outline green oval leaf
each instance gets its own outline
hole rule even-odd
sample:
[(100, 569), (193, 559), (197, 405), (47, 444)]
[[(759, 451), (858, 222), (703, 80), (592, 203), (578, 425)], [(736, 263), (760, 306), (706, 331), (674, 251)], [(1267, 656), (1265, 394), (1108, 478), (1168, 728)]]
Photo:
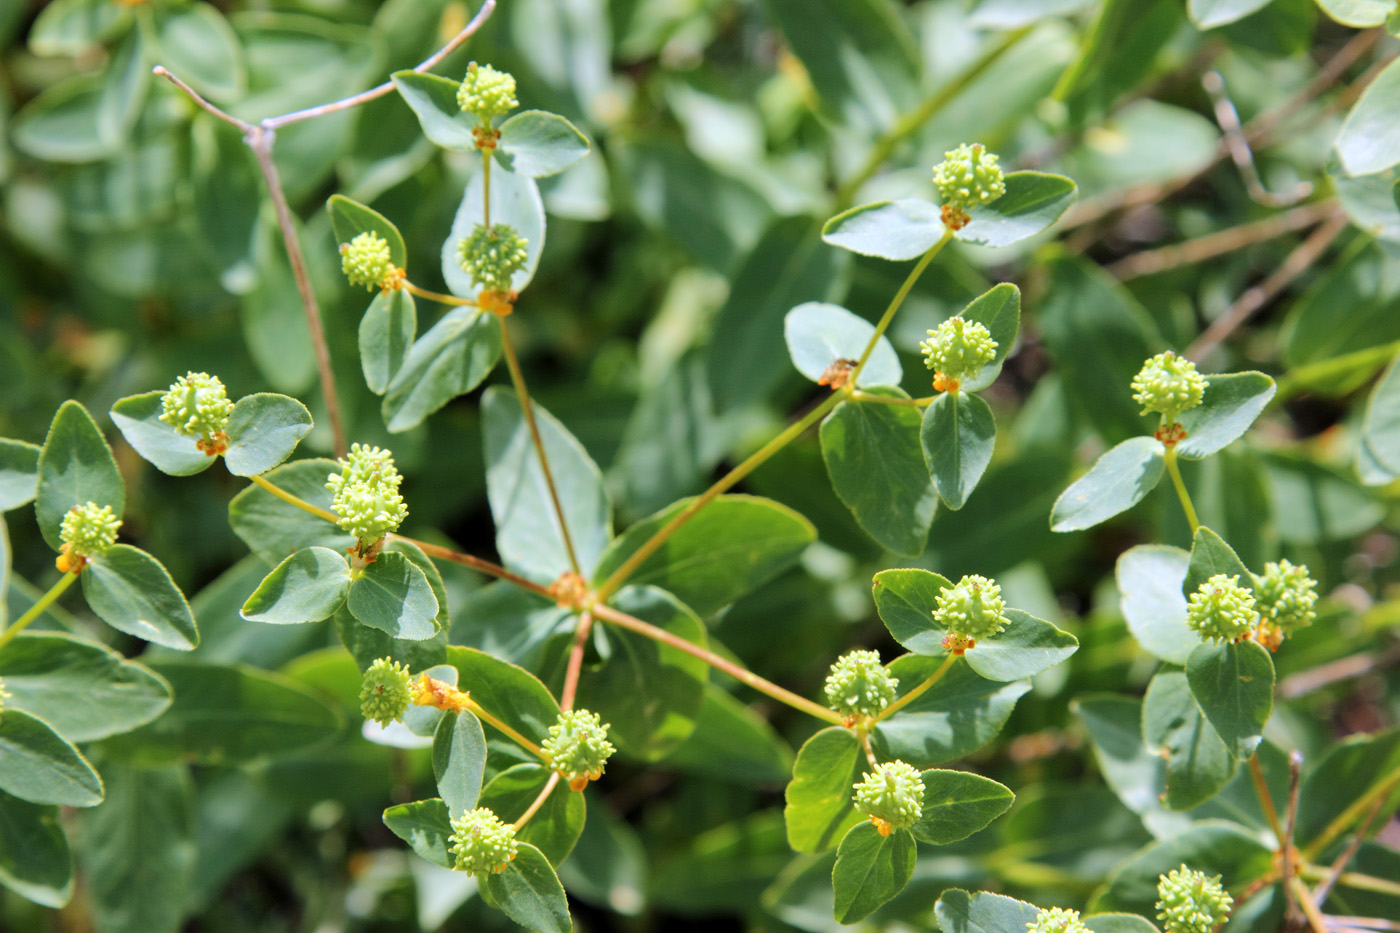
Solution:
[(219, 458), (204, 453), (196, 445), (195, 439), (180, 434), (159, 418), (162, 409), (161, 400), (165, 393), (162, 389), (120, 399), (112, 407), (109, 413), (115, 425), (133, 449), (143, 458), (168, 475), (187, 476), (199, 473), (211, 466)]
[(130, 23), (132, 14), (129, 9), (116, 8), (100, 0), (54, 0), (41, 9), (29, 32), (28, 47), (36, 55), (45, 57), (74, 56), (87, 51), (89, 47), (109, 38), (123, 26)]
[(1384, 469), (1400, 473), (1400, 357), (1396, 358), (1378, 381), (1367, 401), (1362, 430), (1362, 437), (1368, 451)]
[(1033, 926), (1038, 909), (1033, 905), (1005, 896), (984, 892), (970, 893), (957, 889), (944, 891), (935, 905), (935, 915), (939, 929), (946, 933), (1016, 933)]
[(786, 804), (784, 814), (789, 845), (798, 852), (815, 854), (829, 849), (863, 818), (853, 806), (853, 785), (862, 779), (867, 764), (858, 740), (852, 731), (841, 727), (828, 727), (816, 733), (800, 748), (794, 762), (792, 778), (785, 791)]
[(558, 703), (541, 681), (525, 669), (473, 648), (452, 645), (447, 648), (447, 663), (459, 670), (459, 687), (468, 691), (481, 706), (526, 737), (539, 743), (546, 737), (548, 728), (556, 723), (560, 712)]
[(1078, 649), (1078, 639), (1048, 622), (1034, 617), (1018, 609), (1006, 609), (1005, 614), (1008, 623), (1006, 629), (994, 637), (979, 641), (964, 657), (971, 669), (983, 677), (995, 681), (1013, 681), (1031, 677), (1064, 661)]
[(1200, 637), (1186, 625), (1187, 598), (1184, 589), (1191, 555), (1178, 548), (1161, 545), (1138, 545), (1120, 555), (1116, 567), (1116, 580), (1121, 599), (1120, 606), (1130, 631), (1145, 649), (1162, 660), (1184, 666), (1192, 650), (1201, 644)]
[(1216, 533), (1209, 528), (1202, 526), (1195, 531), (1186, 577), (1183, 582), (1182, 591), (1187, 598), (1194, 593), (1214, 575), (1238, 576), (1240, 586), (1253, 587), (1253, 576), (1231, 547)]
[(65, 905), (71, 897), (73, 888), (73, 858), (59, 816), (59, 808), (33, 804), (7, 794), (0, 793), (0, 878), (1, 884), (29, 900), (46, 907), (59, 908)]
[[(790, 356), (796, 368), (811, 381), (819, 382), (832, 364), (843, 360), (853, 364), (858, 361), (875, 332), (875, 327), (867, 320), (840, 306), (821, 302), (807, 302), (791, 309), (784, 318), (784, 335)], [(884, 385), (897, 386), (902, 378), (902, 369), (897, 355), (888, 338), (881, 335), (857, 381), (857, 385)]]
[(946, 653), (941, 645), (947, 631), (934, 622), (932, 613), (937, 607), (937, 598), (943, 590), (951, 588), (953, 584), (941, 575), (921, 569), (893, 569), (880, 572), (874, 575), (872, 591), (877, 612), (896, 641), (915, 654), (934, 656)]
[[(536, 846), (554, 866), (566, 860), (584, 830), (586, 809), (584, 793), (569, 790), (567, 782), (561, 782), (527, 824), (517, 834), (517, 840)], [(532, 762), (513, 766), (499, 773), (482, 790), (478, 806), (489, 807), (503, 820), (510, 822), (519, 818), (533, 803), (542, 791), (552, 772), (549, 768)]]
[(1157, 674), (1149, 684), (1143, 707), (1143, 737), (1149, 752), (1165, 757), (1167, 765), (1165, 802), (1172, 810), (1186, 810), (1205, 802), (1226, 786), (1235, 773), (1238, 764), (1219, 735), (1201, 712), (1183, 672), (1168, 670)]
[(1188, 14), (1197, 27), (1202, 30), (1213, 29), (1240, 20), (1261, 9), (1268, 4), (1269, 0), (1188, 0)]
[(62, 518), (71, 508), (91, 501), (100, 506), (110, 506), (117, 517), (122, 517), (124, 504), (124, 485), (111, 450), (93, 419), (79, 402), (69, 400), (59, 408), (52, 422), (38, 461), (38, 480), (35, 516), (45, 540), (56, 552), (61, 547), (60, 528)]
[(266, 576), (241, 607), (240, 614), (243, 619), (274, 624), (294, 624), (319, 621), (332, 616), (345, 601), (350, 584), (350, 571), (344, 554), (321, 547), (301, 549), (283, 561)]
[(346, 600), (347, 608), (358, 621), (383, 631), (395, 638), (417, 640), (430, 638), (438, 632), (437, 618), (440, 607), (424, 572), (402, 554), (395, 552), (383, 552), (351, 581)]
[[(394, 289), (376, 294), (361, 320), (358, 331), (358, 342), (362, 369), (368, 388), (377, 394), (383, 395), (406, 362), (413, 346), (417, 328), (416, 307), (413, 297), (406, 289)], [(386, 425), (392, 422), (400, 409), (385, 412)], [(480, 316), (463, 315), (474, 323)], [(420, 382), (424, 375), (420, 373)]]
[(92, 807), (102, 802), (104, 794), (101, 778), (77, 749), (41, 720), (22, 710), (6, 708), (0, 715), (0, 790), (32, 803)]
[(990, 407), (978, 396), (960, 391), (940, 393), (925, 411), (921, 424), (920, 439), (924, 457), (936, 489), (948, 508), (956, 510), (963, 506), (990, 463), (996, 436), (996, 423)]
[(100, 110), (104, 80), (102, 75), (79, 75), (49, 86), (22, 108), (14, 117), (10, 127), (10, 138), (16, 148), (37, 159), (63, 163), (78, 163), (94, 161), (115, 154), (122, 142), (108, 138), (100, 130)]
[(793, 754), (789, 745), (762, 716), (714, 683), (709, 683), (706, 690), (704, 703), (692, 736), (665, 760), (668, 767), (743, 786), (765, 788), (785, 782), (792, 770)]
[[(381, 410), (387, 429), (396, 433), (414, 428), (453, 399), (474, 389), (491, 373), (500, 357), (502, 347), (499, 321), (473, 307), (460, 307), (452, 310), (409, 347), (384, 389), (385, 395)], [(407, 320), (399, 319), (397, 336), (392, 332), (395, 324), (391, 313), (385, 325), (389, 329), (384, 346), (362, 360), (365, 366), (393, 366), (393, 349), (407, 332)], [(364, 320), (370, 322), (373, 305)], [(371, 374), (366, 367), (367, 383)]]
[(258, 393), (241, 398), (234, 406), (227, 428), (230, 444), (225, 456), (226, 467), (234, 475), (247, 477), (264, 473), (279, 465), (289, 457), (300, 441), (312, 429), (313, 423), (310, 413), (301, 402), (287, 396), (273, 393)]
[(406, 843), (421, 857), (443, 868), (453, 869), (456, 860), (449, 849), (452, 832), (447, 805), (440, 799), (434, 798), (390, 807), (384, 810), (382, 819), (386, 827)]
[(871, 822), (863, 822), (851, 829), (841, 841), (832, 875), (832, 880), (835, 897), (834, 914), (837, 921), (844, 924), (854, 923), (868, 916), (904, 889), (913, 873), (917, 847), (913, 835), (906, 829), (898, 829), (883, 837)]
[(476, 150), (476, 143), (472, 131), (477, 125), (476, 117), (462, 112), (456, 96), (461, 83), (439, 76), (407, 70), (392, 74), (395, 87), (417, 116), (424, 133), (436, 145), (450, 149)]
[(859, 254), (897, 261), (913, 259), (922, 255), (942, 240), (947, 232), (941, 218), (941, 207), (931, 202), (914, 198), (895, 201), (878, 202), (852, 208), (829, 219), (823, 226), (822, 239), (826, 242)]
[(0, 513), (22, 506), (33, 500), (37, 494), (38, 474), (38, 464), (41, 448), (27, 442), (0, 437)]
[(1386, 170), (1400, 162), (1400, 63), (1392, 62), (1370, 83), (1348, 115), (1337, 139), (1336, 147), (1346, 174), (1356, 176), (1372, 175)]
[(407, 260), (406, 248), (401, 234), (396, 226), (380, 213), (367, 206), (337, 193), (326, 202), (336, 242), (344, 246), (361, 233), (374, 232), (388, 243), (391, 263), (401, 269), (406, 268)]
[[(963, 662), (956, 662), (934, 685), (892, 717), (882, 721), (871, 732), (877, 755), (881, 760), (898, 759), (922, 768), (961, 758), (995, 738), (1009, 717), (1018, 698), (1031, 688), (1026, 680), (1004, 683), (984, 679)], [(897, 659), (887, 667), (899, 682), (897, 695), (902, 696), (928, 679), (942, 665), (942, 659), (907, 654)]]
[(1396, 12), (1397, 6), (1395, 0), (1318, 0), (1318, 5), (1328, 17), (1339, 23), (1356, 28), (1365, 28), (1382, 25)]
[[(344, 553), (355, 540), (340, 530), (337, 525), (286, 502), (256, 485), (249, 485), (229, 502), (229, 523), (236, 534), (268, 565), (275, 566), (289, 555), (303, 548), (317, 546)], [(341, 472), (337, 461), (318, 458), (298, 461), (281, 466), (269, 472), (266, 478), (281, 489), (315, 506), (330, 511), (333, 497), (326, 485), (328, 475)]]
[(1392, 781), (1396, 770), (1400, 768), (1400, 729), (1392, 728), (1376, 733), (1349, 736), (1329, 750), (1305, 780), (1300, 797), (1296, 839), (1300, 845), (1312, 842), (1355, 801), (1365, 795), (1375, 793), (1377, 787)]
[(553, 868), (541, 851), (529, 844), (521, 844), (516, 855), (501, 873), (486, 875), (484, 888), (510, 919), (523, 926), (539, 933), (570, 933), (572, 926), (566, 895)]
[(1262, 731), (1271, 713), (1275, 674), (1273, 662), (1267, 649), (1253, 641), (1235, 644), (1204, 644), (1192, 650), (1186, 666), (1186, 674), (1192, 695), (1233, 756), (1240, 759), (1249, 758), (1262, 740)]
[(1136, 437), (1119, 444), (1101, 456), (1084, 476), (1077, 480), (1056, 500), (1051, 512), (1051, 528), (1057, 532), (1079, 531), (1092, 527), (1131, 508), (1156, 486), (1165, 470), (1165, 447), (1153, 437)]
[[(433, 773), (442, 799), (450, 813), (463, 813), (474, 808), (481, 793), (487, 757), (486, 739), (480, 721), (470, 711), (462, 711), (455, 714), (445, 716), (440, 720), (433, 736), (432, 755)], [(501, 818), (509, 818), (498, 811)]]
[(963, 771), (933, 769), (924, 772), (922, 778), (924, 786), (920, 818), (911, 829), (914, 836), (923, 841), (941, 845), (959, 841), (983, 829), (1010, 808), (1015, 798), (1014, 792), (996, 781)]
[(163, 11), (158, 21), (158, 45), (162, 63), (199, 91), (217, 100), (239, 99), (244, 95), (247, 82), (241, 45), (233, 29), (218, 9), (208, 4), (196, 4)]
[(993, 359), (974, 377), (967, 380), (961, 388), (966, 392), (977, 392), (992, 384), (999, 375), (1003, 364), (1013, 347), (1019, 330), (1021, 297), (1019, 289), (1013, 283), (1000, 283), (970, 302), (960, 313), (965, 320), (980, 323), (986, 327), (997, 345)]
[(180, 650), (188, 650), (199, 644), (199, 637), (195, 620), (186, 600), (162, 564), (146, 552), (124, 544), (116, 544), (101, 555), (90, 557), (81, 577), (83, 592), (92, 611), (114, 628), (153, 643)]
[(590, 149), (589, 141), (575, 126), (562, 116), (538, 110), (531, 110), (515, 114), (500, 125), (495, 158), (505, 169), (518, 175), (536, 178), (554, 175), (566, 169), (586, 156)]
[[(490, 185), (490, 212), (492, 225), (507, 224), (527, 240), (527, 258), (524, 266), (513, 274), (510, 287), (517, 292), (523, 291), (533, 278), (544, 246), (546, 227), (545, 211), (538, 186), (533, 179), (500, 170), (492, 171)], [(442, 274), (450, 292), (461, 297), (476, 299), (479, 290), (461, 267), (458, 252), (459, 245), (484, 219), (485, 193), (484, 173), (479, 171), (471, 176), (441, 253)]]
[(1151, 846), (1120, 867), (1107, 886), (1091, 903), (1094, 910), (1120, 910), (1155, 915), (1158, 877), (1185, 864), (1208, 875), (1220, 874), (1227, 889), (1236, 890), (1270, 871), (1274, 852), (1254, 834), (1233, 823), (1218, 821), (1203, 821)]
[(1058, 175), (1029, 171), (1010, 172), (1005, 176), (1006, 192), (1000, 198), (971, 210), (971, 221), (954, 234), (960, 241), (993, 247), (1006, 247), (1041, 232), (1056, 222), (1077, 199), (1077, 187), (1071, 179)]
[(1259, 372), (1210, 375), (1201, 405), (1180, 415), (1180, 422), (1187, 431), (1186, 439), (1176, 445), (1177, 453), (1185, 459), (1200, 459), (1222, 449), (1243, 435), (1267, 406), (1276, 393), (1277, 385), (1271, 377)]

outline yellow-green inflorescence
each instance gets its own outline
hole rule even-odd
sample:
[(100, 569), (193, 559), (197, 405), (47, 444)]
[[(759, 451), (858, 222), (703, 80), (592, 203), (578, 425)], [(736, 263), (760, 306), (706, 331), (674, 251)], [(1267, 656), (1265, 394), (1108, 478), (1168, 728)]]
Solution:
[(986, 639), (1003, 631), (1009, 621), (1004, 614), (1006, 607), (999, 585), (988, 578), (978, 575), (966, 575), (953, 587), (943, 589), (937, 597), (937, 607), (932, 613), (934, 620), (947, 630), (943, 645), (947, 649), (958, 654), (975, 647), (977, 639)]
[(470, 235), (459, 242), (458, 255), (461, 268), (471, 276), (473, 283), (490, 292), (501, 294), (510, 293), (513, 274), (524, 268), (528, 255), (528, 241), (507, 224), (495, 224), (489, 227), (477, 224)]
[(1082, 921), (1080, 913), (1074, 909), (1054, 908), (1046, 908), (1038, 911), (1034, 921), (1027, 923), (1026, 928), (1029, 933), (1090, 933)]
[(449, 848), (454, 857), (454, 868), (478, 876), (503, 872), (518, 850), (514, 825), (503, 823), (490, 808), (477, 808), (451, 820), (452, 831)]
[(343, 271), (351, 285), (364, 286), (369, 289), (387, 289), (396, 287), (402, 280), (402, 271), (392, 263), (390, 243), (375, 231), (366, 231), (358, 234), (347, 243), (341, 244), (340, 249)]
[(361, 710), (364, 717), (385, 726), (401, 719), (412, 703), (412, 678), (406, 666), (388, 658), (381, 658), (374, 661), (363, 674), (360, 696)]
[(1259, 621), (1255, 598), (1249, 587), (1240, 585), (1238, 575), (1214, 574), (1189, 597), (1186, 620), (1189, 627), (1204, 639), (1221, 642), (1234, 641), (1251, 632)]
[(982, 323), (964, 320), (961, 316), (953, 316), (939, 325), (937, 329), (927, 331), (928, 336), (920, 345), (927, 367), (936, 373), (935, 389), (955, 391), (960, 383), (978, 374), (980, 370), (995, 358), (998, 344)]
[(981, 143), (961, 145), (945, 154), (945, 161), (934, 167), (933, 180), (943, 207), (944, 224), (955, 230), (965, 225), (969, 220), (968, 210), (995, 200), (1006, 193), (1005, 176), (996, 155), (988, 152)]
[(1294, 565), (1285, 559), (1278, 562), (1265, 563), (1265, 573), (1256, 579), (1255, 597), (1257, 609), (1263, 622), (1277, 627), (1285, 633), (1310, 625), (1316, 617), (1314, 607), (1317, 599), (1316, 582), (1310, 577), (1307, 565)]
[(227, 442), (224, 432), (234, 405), (228, 397), (223, 383), (216, 377), (203, 372), (190, 372), (176, 380), (162, 397), (160, 420), (182, 435), (197, 439), (201, 450), (210, 455), (223, 452)]
[(1160, 877), (1158, 884), (1158, 919), (1162, 921), (1166, 933), (1212, 933), (1228, 919), (1232, 905), (1232, 899), (1222, 886), (1219, 876), (1208, 876), (1201, 872), (1190, 869), (1184, 865)]
[(1149, 359), (1132, 381), (1133, 398), (1143, 409), (1142, 414), (1159, 413), (1165, 426), (1175, 423), (1182, 412), (1195, 408), (1201, 403), (1207, 382), (1191, 361), (1170, 351), (1165, 351)]
[(495, 118), (506, 114), (520, 105), (515, 97), (516, 81), (512, 75), (498, 70), (491, 66), (471, 62), (457, 92), (457, 100), (461, 110), (476, 117), (483, 126), (489, 127)]
[(556, 723), (549, 728), (548, 737), (540, 747), (553, 769), (568, 781), (572, 790), (581, 791), (590, 780), (597, 780), (602, 776), (606, 762), (616, 749), (607, 739), (608, 725), (602, 723), (598, 715), (587, 710), (577, 709), (562, 711)]
[(910, 827), (918, 821), (922, 812), (923, 786), (921, 772), (912, 765), (897, 760), (892, 762), (877, 764), (872, 772), (866, 773), (862, 781), (853, 785), (855, 806), (860, 812), (869, 817), (882, 835), (889, 835), (892, 830)]
[(74, 506), (63, 516), (60, 527), (60, 537), (65, 553), (85, 558), (103, 554), (116, 543), (118, 531), (122, 523), (110, 506), (100, 506), (90, 501), (82, 505)]
[(402, 478), (395, 467), (391, 452), (377, 447), (355, 443), (345, 458), (340, 459), (341, 472), (329, 475), (326, 487), (335, 494), (332, 507), (338, 517), (338, 524), (360, 542), (361, 550), (373, 544), (397, 528), (407, 516), (407, 507), (398, 491)]
[(859, 649), (844, 654), (832, 665), (824, 687), (825, 697), (830, 708), (846, 717), (875, 716), (882, 712), (894, 699), (898, 682), (881, 663), (878, 651)]

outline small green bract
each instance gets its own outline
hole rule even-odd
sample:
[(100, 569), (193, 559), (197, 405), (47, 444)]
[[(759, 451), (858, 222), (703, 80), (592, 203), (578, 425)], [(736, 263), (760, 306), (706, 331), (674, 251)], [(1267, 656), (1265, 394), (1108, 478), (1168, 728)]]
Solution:
[(1211, 933), (1228, 919), (1232, 905), (1232, 899), (1222, 886), (1219, 876), (1210, 877), (1201, 872), (1190, 869), (1183, 864), (1179, 868), (1159, 877), (1158, 888), (1158, 919), (1163, 922), (1166, 933)]
[(1174, 423), (1182, 412), (1196, 407), (1201, 403), (1207, 382), (1191, 361), (1170, 351), (1165, 351), (1149, 359), (1132, 381), (1133, 398), (1143, 409), (1142, 414), (1160, 413), (1165, 424)]
[(875, 716), (884, 710), (894, 699), (898, 682), (881, 663), (878, 652), (871, 650), (854, 650), (842, 656), (832, 666), (823, 688), (828, 706), (844, 716)]
[(398, 490), (402, 479), (395, 466), (390, 452), (377, 447), (355, 443), (346, 458), (340, 460), (342, 472), (329, 475), (326, 487), (335, 494), (332, 505), (341, 528), (353, 535), (361, 542), (372, 543), (398, 528), (409, 512)]
[(184, 436), (208, 440), (224, 431), (234, 406), (228, 398), (224, 384), (216, 377), (203, 372), (189, 372), (171, 385), (161, 400), (161, 412), (159, 419)]
[(400, 719), (411, 704), (411, 677), (407, 666), (387, 658), (381, 658), (374, 661), (364, 673), (360, 695), (361, 711), (365, 718), (386, 726)]
[(340, 247), (342, 270), (352, 285), (362, 285), (370, 289), (381, 288), (392, 281), (398, 271), (392, 261), (389, 242), (375, 232), (365, 230)]
[(1189, 627), (1204, 639), (1218, 641), (1232, 641), (1249, 632), (1258, 624), (1259, 618), (1253, 593), (1246, 587), (1240, 585), (1238, 575), (1230, 576), (1217, 574), (1212, 576), (1189, 596), (1186, 621)]
[(608, 726), (602, 723), (598, 715), (587, 710), (576, 709), (561, 712), (556, 724), (548, 729), (548, 738), (540, 746), (553, 769), (568, 780), (572, 789), (581, 791), (589, 780), (596, 780), (603, 774), (606, 762), (616, 749), (607, 739)]
[(933, 180), (942, 204), (960, 212), (995, 200), (1006, 193), (1005, 174), (998, 164), (998, 156), (988, 152), (981, 143), (965, 144), (945, 153), (945, 160), (934, 168)]
[(943, 589), (937, 597), (937, 607), (932, 613), (936, 622), (945, 628), (952, 638), (964, 640), (984, 639), (1002, 632), (1009, 621), (1004, 615), (1006, 604), (1002, 598), (999, 585), (990, 579), (979, 575), (966, 575), (953, 587)]
[(883, 835), (889, 835), (887, 830), (906, 828), (918, 821), (922, 811), (923, 784), (921, 774), (917, 768), (901, 760), (876, 765), (875, 769), (865, 775), (862, 781), (854, 785), (856, 808), (876, 822)]
[(481, 65), (471, 62), (457, 93), (457, 99), (462, 111), (473, 114), (484, 125), (489, 127), (495, 117), (504, 115), (520, 105), (515, 98), (516, 82), (512, 75), (498, 70), (489, 65)]
[(518, 846), (514, 825), (503, 823), (490, 808), (477, 808), (451, 820), (452, 833), (449, 848), (454, 856), (454, 869), (477, 875), (500, 873), (517, 854)]
[(920, 343), (927, 368), (934, 370), (946, 381), (959, 383), (976, 374), (995, 358), (998, 345), (986, 327), (978, 322), (969, 322), (957, 315), (945, 321), (935, 330), (927, 330), (928, 338)]
[(1026, 927), (1029, 933), (1089, 933), (1088, 929), (1082, 922), (1080, 913), (1074, 909), (1046, 908), (1038, 911), (1034, 921), (1027, 923)]
[(1316, 616), (1314, 608), (1317, 599), (1316, 582), (1310, 577), (1307, 565), (1294, 565), (1285, 559), (1278, 562), (1265, 563), (1265, 575), (1257, 578), (1255, 591), (1256, 607), (1263, 620), (1288, 632), (1310, 625)]
[(63, 517), (60, 527), (60, 540), (67, 549), (67, 553), (80, 557), (100, 556), (115, 544), (122, 521), (116, 517), (111, 506), (99, 506), (94, 502), (90, 501), (84, 504), (72, 507)]
[(495, 224), (489, 227), (477, 224), (469, 236), (459, 243), (458, 255), (461, 268), (471, 276), (474, 283), (491, 292), (508, 293), (511, 289), (511, 280), (514, 273), (524, 268), (528, 256), (527, 241), (508, 224)]

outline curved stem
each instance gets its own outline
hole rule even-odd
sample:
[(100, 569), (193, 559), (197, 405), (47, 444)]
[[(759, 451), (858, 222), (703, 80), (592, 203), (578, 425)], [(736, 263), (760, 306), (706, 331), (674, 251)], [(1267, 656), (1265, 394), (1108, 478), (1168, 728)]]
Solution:
[(876, 722), (883, 721), (908, 705), (936, 684), (956, 662), (958, 655), (950, 652), (942, 663), (931, 676), (887, 707), (875, 718)]
[(336, 514), (313, 504), (290, 493), (259, 475), (249, 477), (250, 481), (279, 499), (333, 524), (338, 524), (339, 519)]
[(552, 772), (541, 792), (522, 815), (513, 824), (517, 831), (525, 826), (550, 796), (559, 782), (560, 776), (558, 772)]
[(54, 603), (78, 578), (78, 573), (68, 571), (22, 615), (0, 635), (0, 648), (4, 647)]
[(484, 722), (490, 725), (542, 760), (548, 763), (539, 745), (527, 739), (517, 731), (484, 709), (477, 703), (468, 697), (464, 706)]
[(857, 385), (857, 380), (879, 340), (883, 335), (915, 284), (932, 260), (954, 236), (954, 231), (946, 228), (943, 236), (919, 259), (890, 303), (876, 326), (876, 329), (848, 378), (847, 383), (852, 386)]
[(416, 296), (444, 304), (456, 306), (477, 306), (477, 302), (471, 299), (467, 299), (452, 295), (434, 292), (422, 288), (409, 281), (405, 280), (403, 284), (404, 289)]
[(1176, 448), (1172, 446), (1167, 446), (1165, 456), (1165, 463), (1189, 524), (1193, 537), (1199, 527), (1199, 522), (1188, 492), (1182, 479), (1178, 464)]
[(593, 624), (593, 614), (586, 610), (581, 615), (575, 631), (559, 702), (561, 710), (566, 711), (571, 710), (576, 696), (587, 639)]

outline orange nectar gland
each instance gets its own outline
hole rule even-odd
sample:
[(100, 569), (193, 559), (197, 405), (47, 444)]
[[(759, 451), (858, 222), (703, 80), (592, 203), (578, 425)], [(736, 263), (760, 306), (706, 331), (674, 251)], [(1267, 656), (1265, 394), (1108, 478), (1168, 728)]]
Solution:
[(842, 358), (836, 360), (829, 365), (818, 380), (819, 385), (829, 386), (833, 390), (838, 390), (844, 387), (849, 380), (851, 373), (858, 362), (854, 360)]
[(970, 636), (952, 633), (946, 634), (942, 642), (942, 647), (954, 655), (962, 656), (967, 651), (976, 647), (976, 639)]
[(946, 377), (941, 373), (936, 372), (932, 384), (935, 391), (946, 392), (956, 392), (960, 386), (960, 382), (956, 379), (951, 379)]
[(55, 566), (62, 573), (81, 573), (87, 562), (82, 556), (69, 553), (70, 545), (62, 544), (60, 554), (55, 561)]
[(1174, 446), (1181, 441), (1187, 438), (1188, 432), (1178, 421), (1163, 426), (1154, 431), (1153, 436), (1165, 446), (1169, 448)]
[(468, 693), (442, 681), (437, 680), (424, 673), (417, 682), (410, 687), (411, 699), (415, 705), (433, 707), (441, 710), (456, 712), (466, 710), (470, 708), (470, 698)]
[(229, 438), (225, 432), (219, 431), (207, 438), (201, 437), (195, 441), (196, 448), (208, 456), (212, 457), (222, 455), (227, 451), (229, 444)]
[(561, 608), (586, 608), (585, 603), (591, 594), (586, 581), (581, 575), (573, 571), (564, 571), (548, 588), (549, 594)]

